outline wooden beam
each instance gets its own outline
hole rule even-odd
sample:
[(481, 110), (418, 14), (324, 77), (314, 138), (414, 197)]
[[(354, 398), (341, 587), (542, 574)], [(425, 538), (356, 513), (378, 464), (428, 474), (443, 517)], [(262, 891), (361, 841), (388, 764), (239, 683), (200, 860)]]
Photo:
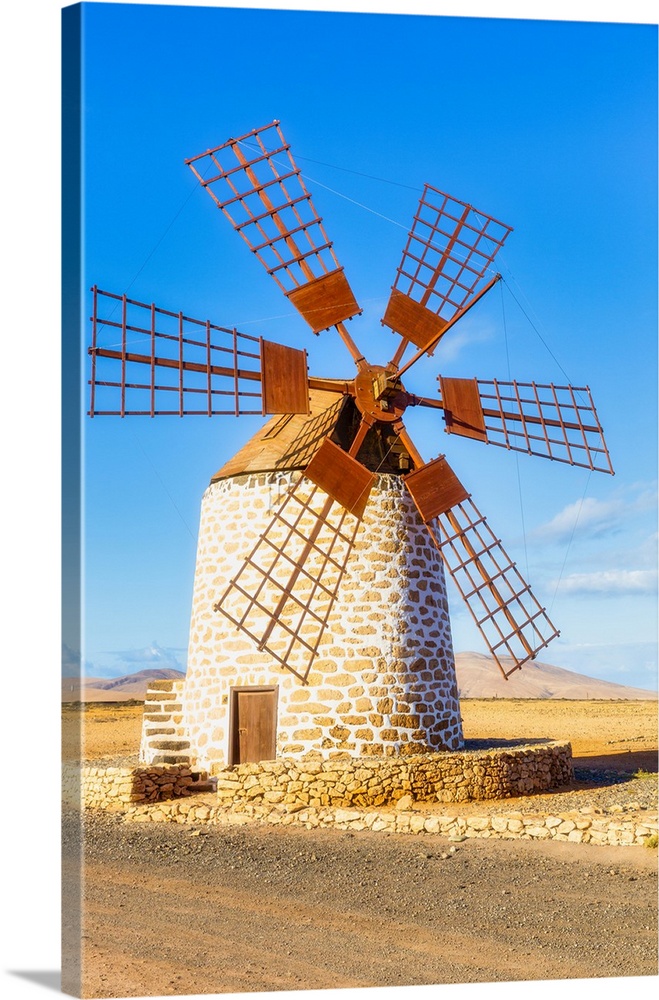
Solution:
[(203, 364), (187, 361), (181, 362), (177, 359), (161, 358), (127, 352), (115, 351), (104, 348), (89, 348), (87, 352), (94, 356), (106, 357), (123, 361), (141, 363), (169, 368), (189, 370), (206, 374), (209, 370), (212, 375), (233, 377), (237, 375), (241, 379), (260, 382), (262, 377), (260, 372), (230, 368), (214, 365), (208, 366)]

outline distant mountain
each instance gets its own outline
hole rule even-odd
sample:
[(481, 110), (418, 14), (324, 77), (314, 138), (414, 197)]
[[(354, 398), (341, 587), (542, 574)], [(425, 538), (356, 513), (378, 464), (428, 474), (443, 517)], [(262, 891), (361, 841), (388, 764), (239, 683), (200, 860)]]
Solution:
[(62, 702), (80, 701), (99, 702), (137, 700), (144, 701), (147, 688), (152, 681), (160, 679), (184, 679), (185, 673), (172, 668), (155, 668), (143, 670), (117, 678), (85, 678), (65, 677), (62, 681)]
[(505, 680), (492, 657), (472, 652), (462, 652), (455, 655), (458, 685), (461, 698), (510, 698), (593, 700), (636, 700), (657, 699), (657, 692), (627, 686), (590, 677), (548, 664), (535, 661), (529, 661)]
[[(529, 662), (505, 681), (492, 657), (472, 652), (456, 653), (456, 668), (460, 698), (510, 698), (594, 700), (636, 700), (656, 699), (658, 693), (596, 679), (545, 663)], [(82, 678), (67, 677), (62, 679), (62, 701), (104, 702), (134, 700), (143, 701), (150, 682), (159, 679), (184, 679), (185, 673), (172, 668), (153, 668), (116, 678)]]

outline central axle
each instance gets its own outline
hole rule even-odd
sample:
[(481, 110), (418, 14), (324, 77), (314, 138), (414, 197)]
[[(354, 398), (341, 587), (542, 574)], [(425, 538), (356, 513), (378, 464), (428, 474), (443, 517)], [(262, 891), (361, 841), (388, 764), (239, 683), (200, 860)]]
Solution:
[(408, 404), (408, 397), (397, 374), (384, 366), (376, 365), (365, 365), (359, 372), (354, 381), (355, 402), (360, 412), (366, 416), (372, 417), (379, 421), (391, 423), (401, 418)]

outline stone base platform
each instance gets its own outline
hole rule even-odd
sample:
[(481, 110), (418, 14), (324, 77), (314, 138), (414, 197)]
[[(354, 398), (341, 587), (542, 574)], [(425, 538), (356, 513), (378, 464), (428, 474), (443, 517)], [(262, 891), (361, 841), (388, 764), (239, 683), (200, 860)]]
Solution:
[[(595, 845), (656, 847), (657, 827), (656, 807), (640, 812), (638, 803), (608, 808), (580, 807), (570, 800), (565, 809), (552, 802), (548, 808), (546, 792), (554, 793), (572, 781), (571, 744), (545, 741), (469, 741), (461, 753), (437, 753), (396, 760), (275, 761), (241, 765), (209, 778), (184, 766), (65, 766), (63, 770), (63, 806), (118, 813), (125, 822), (171, 822), (188, 825), (196, 835), (200, 826), (238, 826), (252, 823), (281, 826), (433, 835), (438, 834), (453, 841), (478, 838), (553, 840)], [(514, 812), (501, 805), (508, 799), (518, 799), (512, 805)], [(536, 808), (533, 803), (534, 793), (540, 797)]]

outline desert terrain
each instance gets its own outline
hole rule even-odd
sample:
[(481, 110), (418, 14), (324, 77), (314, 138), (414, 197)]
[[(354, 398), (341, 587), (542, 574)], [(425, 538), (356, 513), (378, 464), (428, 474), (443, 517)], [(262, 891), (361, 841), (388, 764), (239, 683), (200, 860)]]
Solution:
[[(653, 976), (657, 975), (657, 852), (643, 847), (602, 847), (552, 842), (470, 840), (452, 845), (443, 837), (257, 826), (211, 827), (125, 823), (116, 815), (90, 814), (85, 821), (83, 882), (79, 877), (77, 846), (79, 829), (75, 814), (64, 812), (65, 917), (74, 941), (82, 940), (82, 954), (65, 957), (74, 979), (79, 958), (82, 995), (95, 997), (184, 995), (380, 986)], [(571, 740), (580, 779), (571, 792), (595, 808), (625, 809), (632, 799), (656, 805), (657, 700), (625, 701), (465, 699), (461, 704), (467, 741), (545, 737)], [(108, 702), (64, 707), (64, 735), (72, 756), (82, 726), (86, 759), (107, 761), (135, 756), (139, 742), (142, 705)], [(75, 928), (78, 892), (84, 899), (82, 927)]]
[[(567, 739), (571, 742), (574, 757), (583, 767), (610, 768), (630, 772), (640, 769), (657, 772), (657, 700), (608, 700), (596, 701), (552, 699), (497, 699), (462, 699), (461, 706), (465, 739), (494, 741), (527, 738)], [(105, 701), (63, 706), (64, 757), (74, 756), (80, 731), (83, 743), (83, 758), (91, 760), (128, 757), (138, 753), (141, 730), (142, 704), (138, 702), (111, 702)]]

